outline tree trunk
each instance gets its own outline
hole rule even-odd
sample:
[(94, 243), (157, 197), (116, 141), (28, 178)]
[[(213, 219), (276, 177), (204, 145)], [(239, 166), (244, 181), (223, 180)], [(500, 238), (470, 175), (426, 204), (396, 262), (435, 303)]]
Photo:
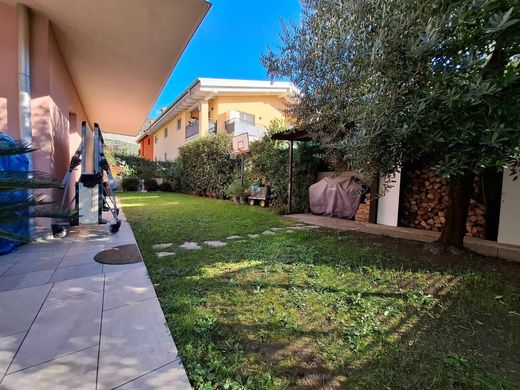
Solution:
[(466, 231), (466, 225), (469, 209), (470, 200), (474, 192), (474, 174), (468, 174), (464, 176), (451, 177), (448, 181), (448, 193), (449, 199), (446, 214), (446, 221), (442, 229), (441, 235), (438, 242), (444, 246), (452, 246), (458, 248), (463, 248), (463, 241)]

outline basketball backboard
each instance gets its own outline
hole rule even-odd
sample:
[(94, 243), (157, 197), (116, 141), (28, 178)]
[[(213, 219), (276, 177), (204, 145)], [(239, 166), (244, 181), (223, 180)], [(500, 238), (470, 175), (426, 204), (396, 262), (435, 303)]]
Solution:
[(234, 153), (243, 154), (249, 151), (249, 138), (248, 133), (243, 133), (233, 137), (233, 151)]

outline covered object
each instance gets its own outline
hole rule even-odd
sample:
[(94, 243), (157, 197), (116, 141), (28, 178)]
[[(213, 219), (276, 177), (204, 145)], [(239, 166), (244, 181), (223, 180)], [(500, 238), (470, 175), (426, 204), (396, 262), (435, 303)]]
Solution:
[(356, 214), (360, 203), (362, 191), (362, 186), (352, 177), (326, 177), (309, 187), (309, 196), (311, 212), (314, 214), (347, 218), (353, 218)]

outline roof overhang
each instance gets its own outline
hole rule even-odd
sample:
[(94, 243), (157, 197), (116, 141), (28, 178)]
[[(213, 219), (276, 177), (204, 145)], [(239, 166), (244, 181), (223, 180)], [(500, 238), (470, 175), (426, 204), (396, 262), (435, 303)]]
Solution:
[(217, 96), (251, 96), (266, 95), (277, 96), (292, 101), (300, 92), (292, 83), (288, 82), (255, 80), (220, 79), (212, 78), (198, 78), (167, 108), (163, 110), (160, 116), (141, 131), (137, 138), (137, 143), (146, 136), (153, 134), (159, 130), (181, 113), (198, 103), (203, 101), (207, 101)]
[[(104, 131), (135, 136), (147, 116), (166, 81), (194, 33), (212, 5), (204, 0), (23, 0), (32, 11), (49, 19), (55, 33), (62, 54), (89, 119), (99, 123)], [(15, 4), (17, 0), (1, 0)]]

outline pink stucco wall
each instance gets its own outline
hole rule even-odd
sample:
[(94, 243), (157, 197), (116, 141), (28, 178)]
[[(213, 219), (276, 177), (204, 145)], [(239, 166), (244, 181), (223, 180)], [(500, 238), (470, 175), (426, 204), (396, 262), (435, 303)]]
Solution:
[[(39, 149), (32, 154), (34, 169), (50, 174), (56, 179), (61, 181), (67, 171), (70, 159), (80, 143), (80, 126), (82, 121), (88, 119), (56, 40), (51, 24), (48, 19), (32, 13), (30, 26), (31, 30), (31, 78), (33, 145)], [(17, 20), (15, 7), (0, 2), (0, 131), (5, 131), (15, 138), (20, 138), (18, 122), (17, 48)], [(54, 200), (61, 200), (62, 190), (45, 192)]]
[(16, 11), (15, 7), (0, 2), (0, 99), (0, 131), (4, 131), (13, 136), (17, 137), (19, 133), (18, 118), (18, 96), (17, 73), (17, 32)]

